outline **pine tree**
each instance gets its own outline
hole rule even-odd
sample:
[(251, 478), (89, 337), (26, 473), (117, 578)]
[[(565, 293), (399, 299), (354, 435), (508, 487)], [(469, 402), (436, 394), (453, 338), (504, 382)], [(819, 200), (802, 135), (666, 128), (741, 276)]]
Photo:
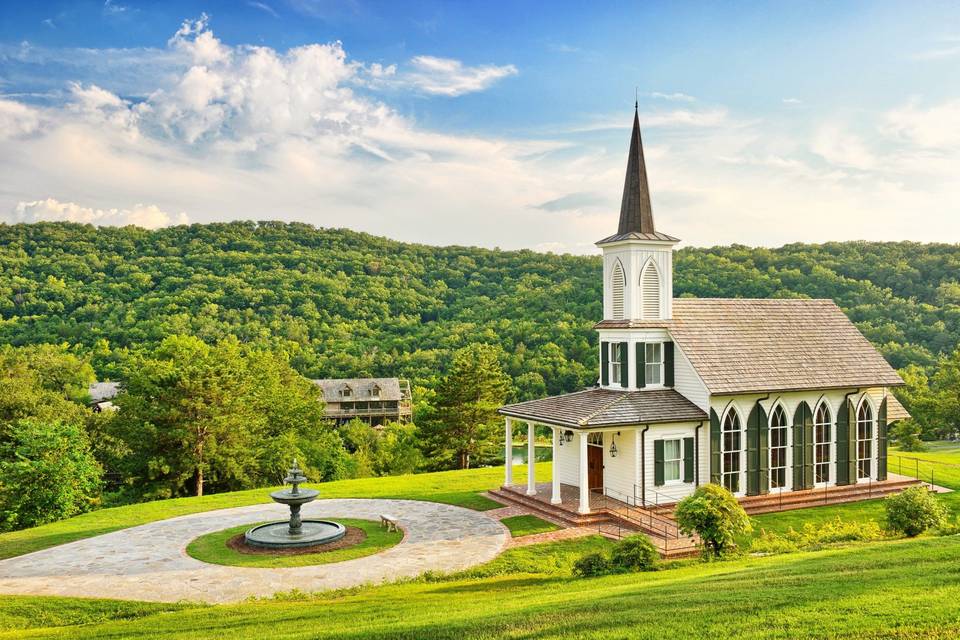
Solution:
[(449, 373), (441, 381), (437, 389), (436, 418), (423, 427), (427, 454), (435, 466), (455, 466), (462, 469), (469, 468), (472, 462), (496, 452), (501, 421), (496, 411), (504, 402), (510, 387), (510, 378), (503, 372), (500, 362), (501, 350), (497, 347), (485, 344), (472, 344), (455, 352)]

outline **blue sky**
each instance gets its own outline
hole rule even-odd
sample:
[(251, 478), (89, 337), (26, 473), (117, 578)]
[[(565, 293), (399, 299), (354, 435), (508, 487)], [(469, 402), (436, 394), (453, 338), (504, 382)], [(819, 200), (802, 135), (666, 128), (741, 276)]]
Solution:
[(70, 219), (103, 224), (166, 224), (232, 219), (285, 219), (352, 228), (412, 241), (587, 252), (616, 225), (634, 93), (638, 92), (657, 227), (695, 245), (870, 239), (960, 240), (960, 12), (955, 3), (565, 3), (384, 3), (298, 0), (139, 3), (112, 1), (5, 3), (0, 8), (0, 175), (0, 221)]

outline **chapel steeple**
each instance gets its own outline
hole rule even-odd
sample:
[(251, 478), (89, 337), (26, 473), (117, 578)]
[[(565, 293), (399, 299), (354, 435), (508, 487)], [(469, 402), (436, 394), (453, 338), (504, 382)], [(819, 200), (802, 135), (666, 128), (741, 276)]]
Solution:
[(654, 223), (647, 175), (643, 150), (638, 111), (638, 103), (635, 103), (635, 111), (619, 220), (618, 235), (633, 232), (644, 234), (655, 234)]
[(617, 233), (596, 243), (603, 250), (604, 272), (604, 320), (623, 322), (671, 320), (672, 315), (672, 250), (679, 239), (657, 231), (654, 226), (649, 185), (642, 145), (638, 108), (636, 103)]

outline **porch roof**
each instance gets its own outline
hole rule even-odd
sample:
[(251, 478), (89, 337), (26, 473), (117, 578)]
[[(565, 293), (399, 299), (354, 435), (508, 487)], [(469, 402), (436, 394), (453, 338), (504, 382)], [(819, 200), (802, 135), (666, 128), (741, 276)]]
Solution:
[(597, 388), (578, 392), (507, 405), (500, 408), (499, 413), (506, 416), (572, 428), (607, 427), (707, 420), (707, 414), (679, 393), (673, 389), (626, 391)]

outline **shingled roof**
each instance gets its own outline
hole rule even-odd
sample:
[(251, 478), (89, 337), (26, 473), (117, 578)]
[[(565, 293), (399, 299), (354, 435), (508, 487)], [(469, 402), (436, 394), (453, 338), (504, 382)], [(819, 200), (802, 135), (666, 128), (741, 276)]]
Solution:
[(379, 388), (379, 396), (376, 400), (397, 401), (404, 399), (404, 395), (398, 378), (350, 378), (348, 379), (316, 379), (312, 382), (320, 387), (324, 399), (328, 402), (337, 402), (341, 401), (339, 392), (348, 387), (352, 393), (349, 399), (353, 401), (370, 400), (373, 396), (372, 392), (375, 387)]
[(878, 386), (900, 386), (904, 382), (832, 300), (790, 299), (710, 299), (680, 298), (673, 301), (673, 320), (655, 322), (606, 320), (597, 324), (595, 328), (666, 328), (712, 394), (722, 394)]
[(891, 394), (887, 396), (888, 405), (887, 408), (887, 418), (888, 422), (892, 422), (909, 419), (912, 417), (907, 410), (897, 398)]
[(598, 388), (508, 405), (498, 409), (502, 415), (570, 428), (607, 427), (674, 422), (698, 421), (707, 419), (706, 413), (673, 389), (641, 391), (623, 391)]

